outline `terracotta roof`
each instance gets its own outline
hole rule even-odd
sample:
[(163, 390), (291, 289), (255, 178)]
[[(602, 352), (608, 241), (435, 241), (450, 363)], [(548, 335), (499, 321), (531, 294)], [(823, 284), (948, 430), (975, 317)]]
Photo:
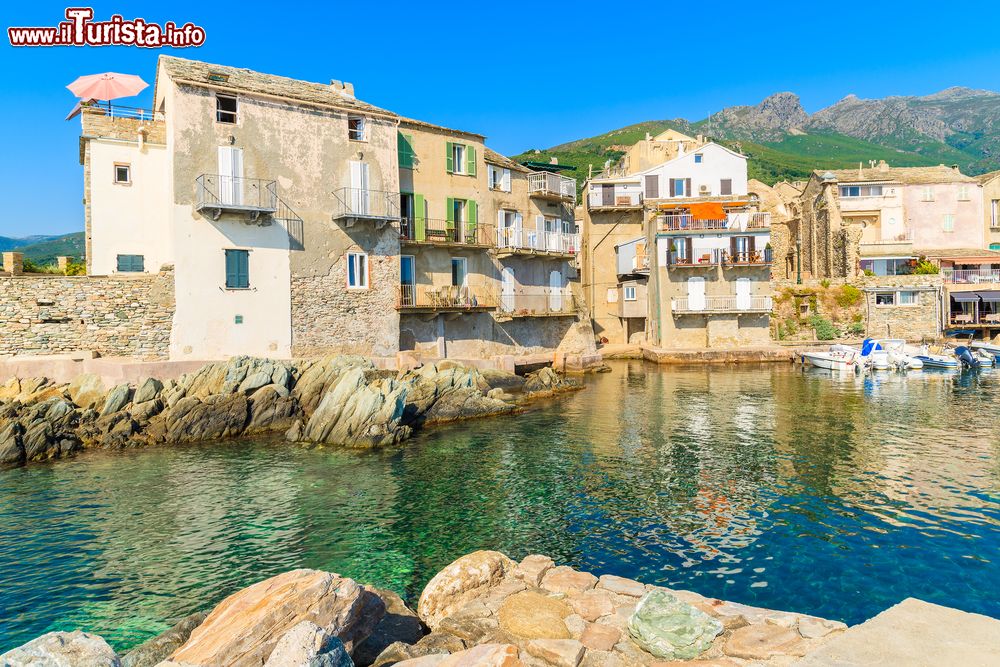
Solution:
[(301, 102), (380, 114), (394, 117), (398, 115), (361, 101), (342, 90), (337, 90), (330, 84), (316, 83), (252, 71), (248, 69), (213, 64), (171, 56), (161, 55), (158, 62), (172, 79), (212, 88), (252, 94), (257, 93)]
[(485, 146), (484, 153), (485, 161), (505, 168), (524, 173), (531, 172), (528, 168)]
[(975, 178), (979, 183), (984, 185), (988, 182), (1000, 176), (1000, 170), (990, 172), (976, 176)]
[(977, 183), (976, 178), (965, 175), (956, 169), (945, 165), (930, 167), (895, 167), (831, 170), (815, 170), (814, 174), (820, 179), (829, 171), (842, 183), (877, 182), (889, 182), (913, 185), (948, 183)]
[(993, 251), (979, 248), (961, 248), (957, 249), (935, 249), (915, 250), (913, 254), (919, 256), (923, 256), (934, 259), (977, 259), (981, 258), (990, 261), (1000, 262), (1000, 252)]
[(480, 134), (465, 131), (446, 127), (415, 119), (403, 117), (400, 117), (400, 123), (404, 126), (412, 126), (425, 128), (445, 133), (462, 135), (472, 137), (481, 141), (485, 140), (485, 136)]

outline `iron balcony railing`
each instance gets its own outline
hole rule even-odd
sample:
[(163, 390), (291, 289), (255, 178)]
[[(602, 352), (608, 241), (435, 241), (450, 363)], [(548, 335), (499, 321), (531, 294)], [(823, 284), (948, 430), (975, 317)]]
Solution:
[(262, 213), (276, 213), (278, 206), (277, 186), (275, 181), (262, 179), (210, 174), (202, 174), (196, 178), (197, 198), (197, 206), (199, 210), (208, 208), (224, 211), (246, 211)]
[(714, 249), (700, 250), (695, 248), (690, 256), (683, 256), (677, 250), (672, 250), (667, 253), (667, 261), (668, 267), (674, 268), (697, 267), (707, 267), (718, 266), (722, 261), (724, 253), (721, 249)]
[(741, 231), (770, 228), (771, 216), (770, 212), (729, 212), (725, 218), (713, 220), (696, 219), (690, 214), (662, 214), (657, 216), (657, 227), (663, 231), (690, 231), (713, 230), (734, 230)]
[(728, 296), (676, 297), (671, 300), (671, 311), (679, 314), (688, 313), (763, 313), (772, 311), (772, 296), (749, 295), (745, 296), (732, 295)]
[(726, 266), (749, 266), (768, 265), (773, 263), (773, 252), (771, 248), (764, 248), (764, 249), (749, 251), (739, 251), (732, 253), (725, 251), (722, 252), (722, 263)]
[(991, 269), (987, 270), (979, 269), (970, 270), (958, 269), (943, 269), (943, 278), (945, 283), (959, 284), (1000, 283), (1000, 269)]
[(127, 118), (145, 121), (164, 120), (164, 114), (147, 109), (111, 104), (90, 103), (81, 105), (81, 113), (92, 114), (107, 116), (113, 118)]
[(398, 291), (397, 308), (401, 310), (409, 309), (457, 311), (479, 309), (495, 309), (497, 305), (496, 298), (493, 291), (485, 286), (440, 286), (416, 285), (400, 285)]
[(543, 231), (526, 229), (514, 227), (506, 227), (497, 229), (497, 248), (502, 249), (536, 251), (575, 254), (579, 251), (580, 235), (575, 233), (569, 233), (558, 231)]
[(539, 172), (528, 174), (528, 180), (529, 194), (533, 196), (552, 197), (576, 203), (576, 180), (556, 173)]
[(449, 246), (460, 245), (480, 247), (492, 247), (495, 242), (495, 225), (482, 223), (457, 222), (444, 220), (421, 218), (403, 218), (400, 222), (400, 237), (402, 242), (416, 244), (444, 245)]
[(347, 218), (354, 219), (389, 220), (395, 220), (399, 219), (400, 202), (399, 193), (361, 188), (344, 187), (334, 191), (335, 201), (334, 220)]
[(574, 315), (577, 311), (577, 304), (571, 290), (567, 288), (555, 288), (537, 287), (535, 288), (523, 288), (511, 293), (505, 293), (501, 291), (498, 307), (499, 312), (512, 318), (554, 315)]
[(640, 208), (642, 205), (642, 193), (637, 191), (629, 192), (620, 191), (617, 188), (613, 191), (606, 191), (602, 190), (594, 191), (588, 193), (588, 204), (590, 209), (611, 208)]

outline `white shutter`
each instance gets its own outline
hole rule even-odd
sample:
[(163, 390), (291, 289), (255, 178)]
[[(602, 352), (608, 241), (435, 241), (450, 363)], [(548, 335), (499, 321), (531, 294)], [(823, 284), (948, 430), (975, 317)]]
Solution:
[(705, 309), (705, 279), (702, 277), (692, 277), (687, 280), (688, 292), (688, 306), (690, 310), (700, 311)]
[(550, 287), (549, 302), (550, 310), (557, 312), (561, 311), (562, 307), (562, 275), (560, 271), (556, 270), (550, 271), (549, 289)]
[(505, 192), (511, 192), (511, 174), (510, 169), (505, 169), (502, 170), (501, 189)]
[(229, 146), (218, 146), (218, 180), (218, 196), (223, 204), (242, 205), (242, 175), (243, 171), (242, 154), (242, 149)]
[(364, 215), (368, 214), (369, 204), (368, 179), (369, 171), (369, 165), (363, 162), (357, 161), (350, 161), (351, 190), (350, 199), (352, 213)]
[(751, 279), (747, 278), (739, 278), (736, 282), (736, 307), (740, 310), (749, 310), (751, 303)]

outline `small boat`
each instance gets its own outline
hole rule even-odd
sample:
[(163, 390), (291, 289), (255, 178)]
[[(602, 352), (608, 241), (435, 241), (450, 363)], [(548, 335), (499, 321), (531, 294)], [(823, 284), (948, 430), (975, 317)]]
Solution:
[(1000, 357), (1000, 346), (986, 341), (971, 341), (969, 347), (973, 349), (973, 350), (986, 352), (995, 358)]
[(925, 368), (934, 368), (957, 369), (959, 366), (959, 360), (952, 354), (947, 355), (941, 354), (931, 353), (928, 345), (923, 345), (921, 349), (914, 355), (916, 359), (920, 360)]
[(820, 368), (838, 371), (856, 371), (858, 350), (843, 345), (833, 345), (828, 352), (805, 352), (801, 353), (802, 362)]
[(980, 368), (986, 366), (985, 362), (969, 348), (966, 346), (958, 346), (955, 350), (955, 355), (964, 368)]
[(923, 368), (923, 362), (917, 357), (907, 353), (905, 339), (866, 339), (863, 343), (859, 361), (865, 366), (878, 370), (886, 370), (895, 369), (902, 370)]

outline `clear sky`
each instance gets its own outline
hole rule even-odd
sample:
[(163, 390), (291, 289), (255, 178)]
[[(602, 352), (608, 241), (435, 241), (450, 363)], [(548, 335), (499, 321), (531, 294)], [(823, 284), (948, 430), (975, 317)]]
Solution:
[[(113, 12), (158, 23), (190, 21), (205, 28), (208, 37), (203, 47), (168, 51), (177, 55), (320, 82), (339, 79), (353, 82), (359, 98), (402, 114), (485, 134), (491, 147), (509, 154), (593, 135), (642, 120), (673, 118), (699, 119), (725, 106), (754, 103), (776, 91), (795, 91), (810, 113), (853, 93), (863, 97), (928, 94), (954, 85), (1000, 90), (1000, 1), (951, 3), (886, 0), (879, 2), (731, 2), (675, 3), (641, 0), (594, 3), (546, 0), (507, 2), (326, 2), (313, 5), (245, 0), (241, 2), (95, 3), (95, 19), (107, 20)], [(64, 86), (80, 75), (110, 71), (139, 74), (151, 85), (143, 95), (121, 102), (136, 106), (149, 105), (158, 51), (127, 47), (11, 48), (3, 31), (0, 64), (4, 76), (0, 123), (5, 133), (0, 169), (0, 192), (6, 213), (0, 219), (0, 235), (18, 236), (83, 230), (82, 168), (78, 163), (79, 120), (62, 120), (76, 101)], [(5, 4), (2, 26), (52, 26), (62, 19), (65, 5), (41, 1)]]

